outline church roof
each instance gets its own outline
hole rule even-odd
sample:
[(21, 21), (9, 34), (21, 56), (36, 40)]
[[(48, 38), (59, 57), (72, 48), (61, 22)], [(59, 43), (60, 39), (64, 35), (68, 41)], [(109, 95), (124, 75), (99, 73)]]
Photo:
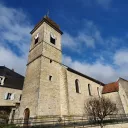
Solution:
[(97, 83), (103, 86), (106, 85), (104, 83), (97, 80), (93, 78), (79, 72), (71, 68), (66, 66), (68, 71), (72, 72), (86, 78), (95, 82), (96, 83)]
[(119, 91), (119, 87), (118, 82), (119, 81), (107, 84), (103, 87), (102, 94), (104, 94), (114, 92), (118, 92)]
[(61, 34), (63, 34), (63, 33), (60, 29), (59, 25), (57, 24), (47, 16), (44, 16), (42, 20), (41, 18), (41, 21), (35, 25), (34, 29), (30, 32), (31, 34), (41, 26), (43, 22), (46, 22), (48, 24)]

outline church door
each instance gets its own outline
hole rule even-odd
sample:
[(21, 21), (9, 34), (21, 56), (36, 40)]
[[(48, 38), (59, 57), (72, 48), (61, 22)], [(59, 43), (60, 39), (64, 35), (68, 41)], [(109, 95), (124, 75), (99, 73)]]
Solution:
[(28, 126), (29, 119), (30, 113), (29, 107), (28, 109), (27, 107), (24, 111), (24, 127), (27, 128)]

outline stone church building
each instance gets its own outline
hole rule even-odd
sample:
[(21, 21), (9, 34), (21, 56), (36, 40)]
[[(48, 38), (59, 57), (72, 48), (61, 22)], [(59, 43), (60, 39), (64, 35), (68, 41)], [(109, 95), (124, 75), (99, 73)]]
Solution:
[[(121, 113), (126, 113), (128, 108), (124, 109), (122, 105), (123, 100), (119, 99), (120, 96), (119, 91), (119, 86), (118, 81), (112, 89), (110, 84), (104, 86), (105, 84), (95, 79), (85, 75), (67, 66), (62, 64), (62, 60), (61, 37), (63, 33), (58, 25), (48, 17), (46, 15), (34, 28), (31, 32), (31, 42), (26, 72), (21, 102), (19, 110), (19, 118), (25, 118), (26, 114), (30, 117), (37, 117), (50, 115), (54, 116), (59, 115), (59, 116), (68, 115), (85, 115), (84, 105), (89, 98), (94, 97), (102, 97), (102, 89), (104, 95), (108, 97), (113, 94), (119, 104), (119, 108), (121, 109)], [(127, 94), (124, 94), (126, 98), (125, 101), (126, 103), (128, 94), (126, 91)], [(128, 86), (128, 82), (123, 84)]]

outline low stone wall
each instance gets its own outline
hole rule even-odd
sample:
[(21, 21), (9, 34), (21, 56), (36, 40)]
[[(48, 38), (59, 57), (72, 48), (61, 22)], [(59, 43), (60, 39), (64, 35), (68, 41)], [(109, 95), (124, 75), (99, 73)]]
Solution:
[[(119, 123), (121, 124), (117, 124), (105, 125), (104, 128), (128, 128), (128, 123)], [(89, 127), (85, 126), (85, 128), (100, 128), (100, 126), (91, 126)], [(76, 128), (83, 128), (83, 126), (79, 127)]]

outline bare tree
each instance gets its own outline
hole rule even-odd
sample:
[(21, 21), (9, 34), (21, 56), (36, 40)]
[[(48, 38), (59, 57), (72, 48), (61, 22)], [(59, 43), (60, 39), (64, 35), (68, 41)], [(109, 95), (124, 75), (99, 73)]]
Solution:
[(115, 103), (113, 103), (110, 99), (106, 98), (102, 98), (104, 97), (100, 98), (93, 98), (88, 100), (85, 104), (85, 111), (87, 112), (88, 116), (91, 116), (95, 122), (98, 117), (99, 121), (101, 128), (103, 128), (103, 121), (105, 117), (112, 114), (116, 114), (118, 110)]

